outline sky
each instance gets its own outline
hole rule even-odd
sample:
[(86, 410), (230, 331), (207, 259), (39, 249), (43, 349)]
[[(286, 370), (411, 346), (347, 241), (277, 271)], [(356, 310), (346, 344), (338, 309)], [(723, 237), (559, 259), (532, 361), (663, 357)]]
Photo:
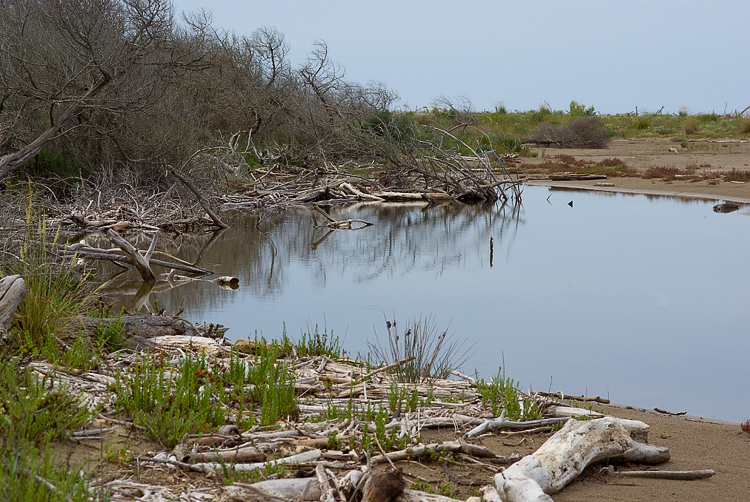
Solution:
[(213, 14), (214, 26), (244, 36), (263, 26), (273, 27), (286, 37), (293, 66), (303, 64), (315, 41), (326, 41), (330, 58), (346, 70), (347, 80), (364, 84), (378, 80), (400, 96), (395, 109), (417, 110), (435, 105), (442, 97), (456, 104), (469, 103), (474, 111), (487, 111), (503, 105), (509, 111), (538, 109), (542, 104), (554, 110), (568, 110), (572, 99), (605, 114), (640, 112), (734, 113), (750, 106), (750, 49), (747, 36), (750, 20), (750, 1), (746, 0), (459, 0), (174, 0), (175, 14), (203, 9)]

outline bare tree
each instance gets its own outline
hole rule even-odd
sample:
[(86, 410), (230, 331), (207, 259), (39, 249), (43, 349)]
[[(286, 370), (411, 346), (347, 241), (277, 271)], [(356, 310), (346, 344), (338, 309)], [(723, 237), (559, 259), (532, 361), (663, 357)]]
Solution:
[(125, 161), (154, 161), (169, 152), (170, 142), (163, 137), (154, 138), (149, 132), (157, 129), (161, 118), (175, 115), (170, 110), (179, 112), (179, 97), (172, 92), (174, 79), (196, 60), (173, 38), (173, 15), (169, 0), (125, 0), (117, 2), (105, 0), (67, 1), (8, 0), (0, 4), (0, 86), (3, 90), (0, 118), (5, 134), (0, 160), (0, 179), (36, 155), (52, 142), (72, 155), (93, 164), (110, 161), (115, 157)]

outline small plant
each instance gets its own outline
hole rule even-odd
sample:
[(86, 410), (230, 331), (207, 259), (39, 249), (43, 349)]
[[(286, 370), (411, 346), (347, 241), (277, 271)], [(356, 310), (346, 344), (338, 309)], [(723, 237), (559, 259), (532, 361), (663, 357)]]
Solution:
[(134, 423), (145, 427), (150, 438), (172, 448), (181, 441), (185, 434), (203, 432), (223, 424), (225, 420), (224, 411), (215, 403), (223, 397), (223, 387), (216, 384), (206, 365), (205, 357), (198, 360), (187, 359), (175, 370), (167, 368), (157, 359), (151, 358), (135, 366), (134, 376), (129, 381), (120, 375), (115, 383), (116, 405), (121, 411), (134, 419)]
[(695, 116), (689, 116), (684, 119), (683, 125), (683, 129), (686, 134), (690, 135), (695, 134), (698, 130), (699, 126), (697, 120)]
[(741, 427), (743, 431), (750, 433), (750, 420), (746, 420), (745, 422), (741, 424)]
[(585, 107), (586, 106), (575, 101), (571, 101), (569, 108), (569, 115), (572, 117), (591, 116), (595, 116), (596, 112), (593, 106)]
[(326, 356), (333, 359), (337, 359), (341, 357), (341, 352), (340, 343), (338, 337), (334, 335), (333, 331), (329, 334), (326, 329), (322, 334), (318, 330), (317, 324), (313, 330), (308, 329), (309, 333), (302, 333), (300, 340), (297, 344), (297, 352), (299, 356)]
[(11, 438), (25, 442), (42, 445), (63, 439), (69, 431), (77, 429), (89, 420), (90, 412), (75, 398), (70, 396), (65, 387), (48, 391), (49, 383), (40, 380), (30, 374), (28, 368), (21, 368), (16, 359), (3, 359), (0, 363), (0, 379), (3, 383), (0, 387), (0, 441), (5, 441)]
[(386, 321), (386, 328), (388, 336), (388, 349), (382, 347), (378, 341), (375, 345), (367, 341), (370, 351), (378, 362), (387, 365), (410, 358), (414, 359), (395, 368), (393, 372), (398, 382), (406, 382), (415, 383), (447, 378), (452, 371), (460, 367), (470, 356), (473, 345), (467, 349), (463, 349), (464, 342), (453, 341), (447, 330), (442, 332), (437, 331), (433, 316), (423, 319), (419, 319), (411, 323), (407, 322), (407, 327), (402, 336), (398, 334), (396, 321)]
[(88, 487), (88, 479), (80, 474), (80, 470), (77, 466), (59, 462), (49, 444), (38, 447), (22, 441), (18, 442), (4, 439), (0, 443), (0, 451), (3, 461), (0, 471), (0, 500), (8, 501), (27, 502), (43, 501), (48, 502), (88, 502), (92, 500)]
[(276, 344), (267, 342), (262, 338), (257, 344), (254, 364), (247, 366), (247, 374), (245, 382), (252, 386), (251, 395), (252, 401), (261, 405), (260, 425), (271, 425), (276, 423), (280, 418), (297, 417), (297, 402), (294, 387), (294, 371), (285, 363), (279, 363), (280, 347)]
[(538, 405), (533, 399), (523, 399), (520, 394), (517, 388), (517, 383), (506, 377), (504, 372), (499, 369), (497, 375), (488, 381), (481, 379), (477, 379), (477, 391), (482, 397), (482, 402), (483, 406), (488, 406), (494, 415), (499, 415), (504, 409), (506, 418), (512, 420), (518, 420), (523, 421), (540, 419), (542, 415)]
[(115, 317), (114, 321), (108, 322), (101, 322), (96, 329), (96, 345), (100, 350), (108, 352), (114, 352), (122, 349), (125, 345), (125, 331), (122, 314)]
[(403, 407), (404, 399), (406, 396), (406, 390), (401, 387), (398, 382), (392, 381), (389, 387), (388, 398), (390, 411), (395, 414), (400, 414)]

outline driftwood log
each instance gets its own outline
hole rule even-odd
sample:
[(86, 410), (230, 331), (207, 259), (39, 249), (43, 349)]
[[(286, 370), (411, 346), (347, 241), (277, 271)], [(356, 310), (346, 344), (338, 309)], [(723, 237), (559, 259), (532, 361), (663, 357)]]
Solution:
[(156, 241), (156, 234), (153, 238), (148, 250), (145, 255), (141, 255), (139, 251), (131, 244), (110, 228), (105, 233), (109, 240), (123, 250), (126, 254), (133, 262), (138, 271), (145, 282), (156, 282), (156, 276), (150, 266), (149, 261), (154, 250)]
[[(252, 484), (238, 483), (224, 487), (223, 492), (218, 501), (222, 502), (287, 502), (292, 500), (303, 502), (320, 501), (323, 494), (320, 488), (320, 484), (316, 478), (306, 478), (304, 479), (286, 479), (270, 480)], [(440, 495), (411, 490), (406, 490), (397, 498), (395, 502), (459, 502), (458, 500)]]
[(188, 336), (197, 337), (201, 335), (193, 324), (186, 320), (175, 316), (163, 316), (143, 314), (113, 318), (100, 318), (81, 316), (72, 319), (73, 323), (88, 334), (95, 334), (99, 327), (107, 327), (117, 322), (122, 322), (125, 334), (143, 338), (152, 338), (166, 336)]
[(18, 306), (25, 295), (25, 281), (18, 275), (12, 275), (0, 279), (0, 344), (6, 341), (8, 334), (9, 325)]
[(588, 465), (602, 460), (617, 461), (628, 461), (652, 464), (663, 463), (670, 459), (669, 449), (639, 442), (645, 441), (649, 427), (644, 422), (606, 417), (587, 421), (569, 420), (563, 428), (550, 438), (534, 453), (526, 456), (494, 477), (494, 484), (505, 502), (552, 501), (549, 495), (557, 492), (582, 473)]
[(588, 180), (592, 180), (607, 179), (607, 175), (596, 174), (570, 173), (557, 173), (549, 175), (550, 180), (557, 181), (565, 181)]

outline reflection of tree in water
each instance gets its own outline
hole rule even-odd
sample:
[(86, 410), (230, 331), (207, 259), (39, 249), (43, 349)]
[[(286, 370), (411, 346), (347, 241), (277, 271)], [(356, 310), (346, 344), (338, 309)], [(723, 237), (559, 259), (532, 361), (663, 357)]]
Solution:
[[(431, 207), (415, 204), (357, 204), (332, 208), (329, 213), (336, 219), (359, 218), (374, 222), (374, 226), (358, 231), (338, 230), (325, 237), (328, 229), (314, 226), (312, 210), (292, 209), (269, 218), (250, 215), (235, 218), (230, 228), (212, 240), (212, 234), (192, 235), (184, 234), (172, 240), (160, 239), (160, 249), (212, 271), (218, 274), (239, 277), (241, 290), (259, 298), (279, 296), (285, 287), (295, 287), (293, 267), (303, 267), (317, 286), (324, 288), (330, 275), (350, 276), (354, 282), (364, 284), (377, 278), (399, 276), (414, 271), (433, 271), (438, 277), (445, 271), (461, 265), (467, 256), (481, 256), (487, 263), (489, 256), (489, 238), (493, 235), (496, 255), (506, 245), (508, 255), (520, 224), (524, 223), (521, 206), (483, 205), (469, 205), (456, 203)], [(160, 303), (171, 311), (181, 308), (195, 312), (220, 306), (232, 292), (208, 286), (204, 283), (194, 283), (159, 293)]]
[(281, 270), (293, 260), (307, 268), (318, 285), (325, 286), (328, 275), (332, 273), (352, 276), (357, 283), (365, 283), (379, 276), (401, 275), (413, 270), (435, 271), (439, 276), (446, 269), (461, 264), (467, 254), (476, 253), (483, 256), (489, 256), (489, 236), (494, 235), (495, 245), (499, 247), (508, 241), (508, 251), (521, 220), (521, 206), (448, 204), (432, 207), (410, 204), (357, 204), (332, 209), (331, 213), (336, 219), (359, 218), (375, 222), (374, 226), (358, 231), (337, 231), (327, 235), (327, 229), (313, 227), (310, 212), (293, 212), (266, 229), (269, 237), (278, 247), (278, 259)]

